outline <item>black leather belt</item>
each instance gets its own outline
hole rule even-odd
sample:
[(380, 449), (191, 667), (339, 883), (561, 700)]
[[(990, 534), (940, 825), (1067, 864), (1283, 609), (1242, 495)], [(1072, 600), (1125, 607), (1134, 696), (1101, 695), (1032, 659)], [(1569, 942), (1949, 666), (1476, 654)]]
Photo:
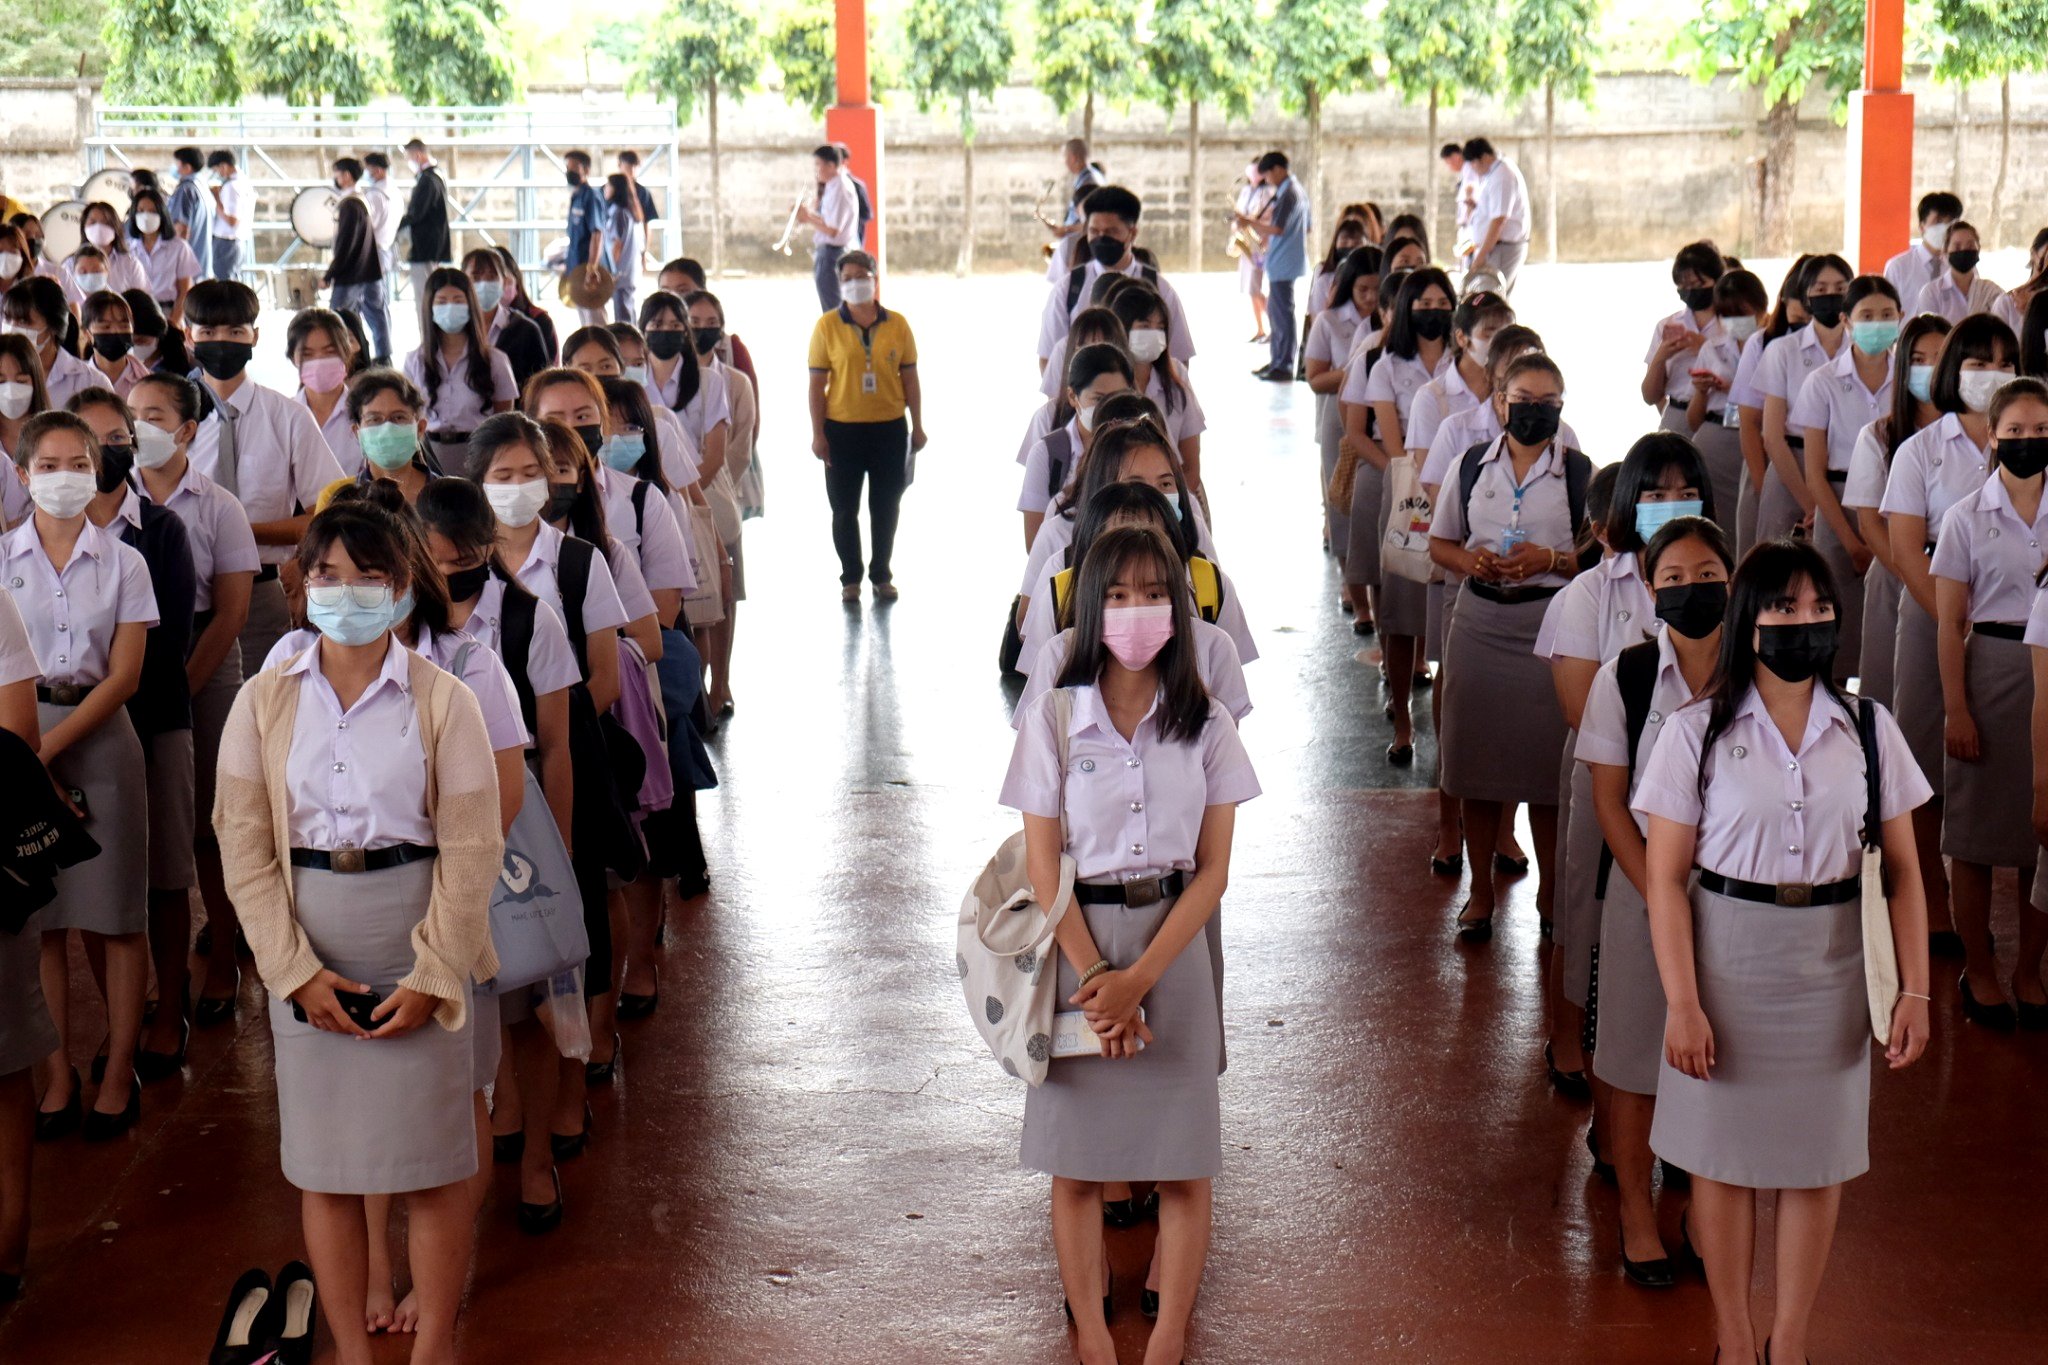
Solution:
[(1837, 882), (1822, 884), (1768, 884), (1734, 879), (1702, 868), (1698, 881), (1702, 888), (1713, 893), (1741, 900), (1790, 908), (1799, 908), (1837, 904), (1856, 898), (1861, 892), (1861, 875)]
[(1162, 877), (1148, 878), (1111, 884), (1075, 883), (1074, 898), (1082, 904), (1121, 904), (1133, 908), (1142, 908), (1180, 895), (1186, 887), (1186, 873), (1177, 871)]
[(1503, 605), (1516, 605), (1548, 599), (1561, 591), (1561, 587), (1548, 585), (1506, 588), (1477, 579), (1466, 579), (1467, 588), (1483, 599)]
[(1827, 481), (1832, 484), (1846, 484), (1848, 470), (1841, 470), (1829, 469), (1826, 474)]
[(347, 847), (330, 851), (292, 847), (289, 857), (293, 866), (349, 874), (383, 870), (438, 856), (438, 848), (407, 843), (371, 850)]
[(1973, 634), (2004, 640), (2023, 642), (2025, 637), (2025, 625), (2007, 622), (1974, 622), (1970, 627)]
[(37, 701), (56, 705), (75, 706), (83, 702), (91, 693), (96, 685), (90, 684), (61, 683), (47, 686), (39, 684), (36, 688)]
[(257, 571), (254, 582), (259, 583), (274, 581), (278, 579), (280, 566), (275, 564), (265, 564)]
[(193, 614), (192, 625), (192, 633), (195, 638), (206, 630), (211, 624), (215, 618), (215, 612), (211, 609), (197, 611)]

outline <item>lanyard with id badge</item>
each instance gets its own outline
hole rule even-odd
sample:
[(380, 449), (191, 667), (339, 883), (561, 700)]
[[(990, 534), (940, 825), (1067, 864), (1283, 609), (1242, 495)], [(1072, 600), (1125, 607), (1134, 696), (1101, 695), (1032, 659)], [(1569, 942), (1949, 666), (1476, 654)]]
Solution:
[[(864, 368), (860, 381), (860, 392), (864, 395), (875, 395), (878, 391), (878, 383), (874, 365), (873, 342), (873, 329), (861, 327), (856, 322), (855, 327), (859, 333), (864, 354)], [(916, 451), (906, 447), (905, 458), (905, 488), (914, 483), (916, 467)]]
[[(1542, 476), (1533, 470), (1527, 484), (1512, 485), (1512, 474), (1508, 474), (1513, 490), (1513, 499), (1508, 523), (1501, 533), (1499, 554), (1504, 557), (1513, 555), (1518, 548), (1530, 540), (1530, 534), (1521, 525), (1522, 508), (1526, 491)], [(1505, 456), (1502, 467), (1506, 468)]]

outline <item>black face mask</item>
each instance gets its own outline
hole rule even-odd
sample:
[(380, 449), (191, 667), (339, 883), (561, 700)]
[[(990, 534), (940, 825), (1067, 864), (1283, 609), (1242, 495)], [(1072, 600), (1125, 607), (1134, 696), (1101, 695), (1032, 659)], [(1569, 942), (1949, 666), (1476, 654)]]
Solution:
[(715, 349), (723, 337), (722, 327), (714, 327), (693, 328), (696, 350), (701, 355), (708, 355)]
[(133, 349), (134, 335), (131, 331), (119, 333), (100, 333), (92, 335), (92, 345), (95, 352), (101, 357), (109, 361), (118, 361), (126, 357)]
[(134, 447), (127, 444), (103, 444), (101, 448), (101, 461), (97, 476), (97, 487), (102, 494), (111, 493), (125, 484), (134, 466)]
[(585, 424), (574, 428), (593, 457), (597, 455), (604, 442), (604, 434), (602, 426), (597, 424)]
[(570, 170), (565, 173), (565, 179), (568, 186), (573, 187), (580, 187), (584, 182), (584, 176), (579, 172)]
[(1788, 683), (1802, 683), (1831, 669), (1838, 643), (1838, 623), (1831, 619), (1807, 624), (1758, 626), (1757, 658), (1771, 672)]
[(1811, 295), (1805, 301), (1806, 308), (1814, 322), (1823, 327), (1831, 328), (1840, 324), (1846, 309), (1846, 295)]
[(481, 593), (491, 574), (490, 564), (484, 563), (471, 568), (452, 571), (445, 575), (451, 601), (464, 602), (476, 597)]
[(1099, 236), (1089, 239), (1088, 246), (1090, 257), (1099, 265), (1105, 268), (1113, 266), (1122, 260), (1127, 250), (1126, 244), (1113, 237), (1107, 236)]
[(1958, 249), (1950, 251), (1947, 255), (1948, 262), (1957, 273), (1966, 275), (1974, 271), (1980, 261), (1981, 253), (1976, 249)]
[(191, 346), (193, 357), (204, 373), (217, 381), (229, 381), (241, 375), (253, 356), (253, 344), (233, 341), (200, 341)]
[(1729, 595), (1728, 584), (1724, 582), (1703, 582), (1663, 587), (1655, 589), (1655, 615), (1671, 629), (1689, 639), (1698, 640), (1706, 638), (1722, 625), (1725, 618)]
[(1678, 294), (1686, 308), (1695, 313), (1703, 312), (1712, 306), (1715, 291), (1712, 285), (1688, 288), (1679, 288)]
[(1542, 445), (1555, 437), (1560, 423), (1561, 409), (1556, 405), (1533, 402), (1510, 402), (1508, 406), (1508, 414), (1505, 429), (1511, 438), (1526, 446)]
[(1999, 438), (1995, 445), (1998, 464), (2020, 478), (2031, 478), (2048, 470), (2048, 438), (2040, 437)]
[(655, 357), (666, 361), (675, 359), (683, 353), (688, 339), (688, 334), (680, 330), (657, 330), (646, 332), (645, 337), (647, 348)]
[(1417, 338), (1430, 341), (1439, 341), (1449, 336), (1451, 329), (1452, 309), (1413, 309), (1410, 314), (1410, 327)]
[(550, 500), (543, 513), (544, 519), (552, 523), (567, 520), (580, 492), (578, 485), (560, 484), (553, 484), (551, 490)]

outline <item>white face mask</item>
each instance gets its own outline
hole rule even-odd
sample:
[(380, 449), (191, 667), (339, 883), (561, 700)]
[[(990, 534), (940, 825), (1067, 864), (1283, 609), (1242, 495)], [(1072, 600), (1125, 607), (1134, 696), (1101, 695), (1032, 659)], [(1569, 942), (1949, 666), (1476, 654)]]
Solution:
[(1722, 318), (1722, 326), (1730, 337), (1738, 344), (1746, 343), (1759, 329), (1759, 321), (1753, 316), (1737, 316)]
[(856, 305), (871, 303), (875, 297), (875, 284), (872, 278), (858, 278), (842, 281), (840, 291), (843, 302)]
[(546, 479), (512, 483), (485, 483), (483, 488), (497, 518), (510, 529), (522, 528), (532, 523), (549, 500), (551, 489)]
[(1959, 396), (1971, 412), (1982, 413), (1988, 411), (1992, 398), (2001, 387), (2015, 378), (2013, 370), (1961, 371), (1958, 376)]
[(104, 249), (111, 244), (115, 236), (115, 229), (103, 223), (94, 223), (87, 226), (84, 231), (85, 239), (95, 246)]
[(1929, 250), (1938, 253), (1944, 249), (1951, 226), (1949, 222), (1937, 222), (1926, 229), (1923, 233), (1923, 241)]
[(19, 252), (0, 252), (0, 279), (13, 279), (22, 269), (25, 259)]
[(0, 415), (10, 420), (17, 420), (26, 414), (33, 397), (33, 385), (26, 381), (0, 382)]
[(1142, 364), (1151, 364), (1166, 352), (1167, 340), (1165, 331), (1157, 328), (1138, 328), (1129, 332), (1129, 347), (1132, 358)]
[(82, 292), (88, 295), (107, 289), (108, 275), (102, 272), (76, 274), (76, 283)]
[(94, 474), (82, 472), (45, 472), (30, 475), (28, 484), (31, 500), (39, 510), (58, 520), (68, 520), (81, 514), (97, 491), (97, 480)]
[(1091, 403), (1084, 405), (1076, 405), (1076, 419), (1080, 430), (1085, 433), (1092, 430), (1096, 404)]
[(138, 467), (147, 470), (159, 469), (173, 458), (177, 450), (176, 433), (156, 426), (145, 420), (138, 419), (135, 425), (135, 461)]
[(1483, 339), (1473, 338), (1467, 347), (1466, 354), (1474, 363), (1483, 367), (1488, 365), (1490, 360), (1492, 337)]
[(135, 215), (134, 223), (138, 232), (145, 235), (157, 232), (161, 226), (161, 216), (153, 212), (140, 212)]

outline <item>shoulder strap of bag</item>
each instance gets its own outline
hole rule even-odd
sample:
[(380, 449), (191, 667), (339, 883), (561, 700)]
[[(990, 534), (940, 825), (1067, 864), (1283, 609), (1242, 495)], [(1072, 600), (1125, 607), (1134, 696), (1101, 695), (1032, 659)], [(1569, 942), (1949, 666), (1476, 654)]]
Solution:
[(587, 679), (589, 675), (589, 663), (584, 657), (586, 644), (583, 614), (595, 549), (589, 542), (572, 536), (564, 538), (559, 554), (557, 584), (569, 637)]
[(644, 522), (646, 501), (651, 484), (646, 478), (638, 478), (635, 483), (631, 496), (631, 501), (634, 511), (636, 537), (644, 538)]
[(1066, 687), (1054, 688), (1054, 715), (1059, 763), (1059, 801), (1063, 854), (1069, 841), (1065, 785), (1068, 773), (1070, 742), (1069, 733), (1072, 705), (1072, 690)]
[(1567, 494), (1573, 536), (1577, 535), (1585, 519), (1587, 492), (1593, 471), (1590, 459), (1578, 450), (1567, 449), (1564, 453)]
[(1047, 450), (1047, 493), (1049, 498), (1057, 498), (1065, 486), (1067, 470), (1072, 458), (1072, 442), (1068, 430), (1063, 426), (1049, 433), (1045, 439)]
[[(1624, 708), (1629, 760), (1628, 769), (1632, 777), (1636, 768), (1639, 746), (1651, 710), (1658, 663), (1658, 644), (1653, 640), (1625, 648), (1616, 659), (1616, 674)], [(1610, 848), (1603, 839), (1597, 865), (1595, 898), (1604, 900), (1614, 862)]]
[(1220, 571), (1214, 563), (1200, 556), (1193, 556), (1188, 565), (1194, 589), (1194, 604), (1201, 619), (1211, 624), (1217, 623), (1223, 602), (1224, 592)]
[(512, 593), (508, 590), (502, 599), (499, 635), (501, 658), (512, 678), (521, 706), (523, 719), (530, 734), (534, 731), (537, 715), (536, 701), (529, 677), (529, 662), (539, 600), (527, 592)]
[(1086, 284), (1086, 262), (1072, 268), (1069, 272), (1066, 295), (1066, 312), (1072, 314)]
[(1863, 845), (1867, 849), (1877, 849), (1881, 843), (1881, 763), (1877, 732), (1875, 702), (1868, 698), (1859, 698), (1857, 706), (1858, 729), (1865, 760), (1866, 810), (1862, 832)]
[(1459, 470), (1460, 506), (1469, 533), (1470, 521), (1470, 502), (1483, 466), (1481, 458), (1492, 442), (1482, 442), (1469, 447), (1461, 457)]

